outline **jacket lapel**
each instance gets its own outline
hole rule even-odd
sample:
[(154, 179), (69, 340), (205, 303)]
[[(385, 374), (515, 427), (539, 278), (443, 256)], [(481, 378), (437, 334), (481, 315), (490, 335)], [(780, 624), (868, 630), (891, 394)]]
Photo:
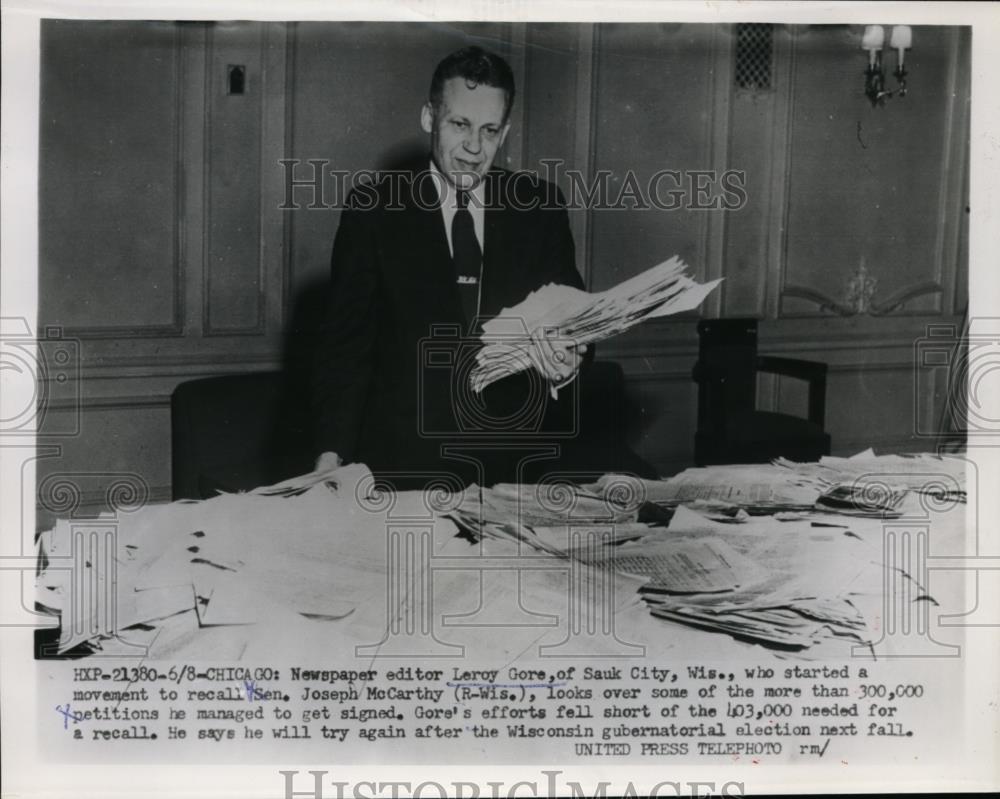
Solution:
[(510, 228), (511, 221), (510, 216), (511, 210), (503, 207), (503, 173), (499, 171), (492, 171), (487, 176), (485, 212), (484, 217), (484, 257), (481, 314), (490, 317), (494, 316), (502, 309), (506, 296), (505, 286), (508, 280), (511, 263), (512, 232)]
[(440, 207), (440, 199), (436, 192), (429, 169), (425, 169), (415, 176), (411, 189), (412, 195), (409, 201), (414, 249), (418, 252), (424, 252), (428, 261), (435, 265), (443, 273), (452, 275), (451, 258)]
[(461, 321), (462, 317), (454, 267), (449, 248), (438, 196), (429, 169), (425, 168), (414, 175), (410, 197), (405, 199), (407, 223), (403, 239), (400, 243), (404, 260), (410, 264), (411, 273), (422, 281), (417, 293), (423, 294), (427, 309), (436, 317), (433, 322), (449, 323)]

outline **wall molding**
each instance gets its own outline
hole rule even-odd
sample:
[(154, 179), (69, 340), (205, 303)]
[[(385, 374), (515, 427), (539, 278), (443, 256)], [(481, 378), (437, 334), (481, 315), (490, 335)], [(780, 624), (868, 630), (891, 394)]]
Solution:
[[(775, 321), (765, 320), (763, 325), (772, 326), (780, 332), (760, 331), (758, 338), (759, 351), (764, 354), (817, 352), (825, 355), (842, 351), (857, 351), (874, 352), (886, 349), (913, 349), (926, 333), (927, 326), (953, 323), (958, 330), (962, 324), (962, 317), (893, 314), (891, 318), (861, 316), (850, 319), (853, 330), (844, 330), (842, 317), (828, 316)], [(647, 357), (652, 354), (672, 356), (680, 353), (697, 352), (698, 342), (696, 331), (697, 317), (678, 321), (652, 320), (618, 338), (596, 344), (598, 357), (609, 359)], [(904, 318), (910, 323), (906, 329), (900, 329), (898, 322)], [(684, 325), (685, 333), (678, 330), (679, 325)]]
[(261, 140), (261, 198), (259, 226), (260, 232), (261, 262), (266, 265), (264, 276), (268, 301), (263, 305), (265, 335), (281, 335), (284, 330), (287, 264), (286, 259), (287, 241), (286, 214), (280, 207), (284, 200), (284, 172), (276, 167), (288, 151), (290, 107), (288, 88), (288, 50), (290, 46), (290, 23), (274, 22), (267, 25), (262, 60), (264, 75), (264, 103), (271, 112), (263, 117)]
[(517, 137), (509, 137), (504, 146), (504, 155), (510, 159), (509, 168), (513, 171), (524, 170), (525, 162), (524, 155), (527, 151), (529, 120), (527, 97), (530, 87), (527, 80), (529, 57), (529, 49), (527, 45), (527, 22), (507, 22), (502, 25), (503, 37), (509, 62), (514, 73), (518, 89), (522, 96), (515, 104), (520, 108), (521, 122)]
[[(710, 78), (707, 83), (706, 105), (709, 111), (706, 115), (706, 126), (704, 137), (708, 144), (708, 162), (719, 174), (728, 169), (731, 137), (731, 104), (733, 72), (733, 58), (734, 24), (717, 24), (713, 25), (709, 59), (712, 66)], [(724, 277), (725, 268), (727, 212), (700, 214), (701, 244), (705, 282)], [(702, 314), (708, 316), (719, 316), (722, 308), (722, 291), (716, 290), (702, 304)]]
[[(282, 91), (285, 98), (282, 124), (283, 138), (281, 145), (282, 158), (291, 155), (294, 145), (294, 108), (297, 48), (297, 22), (291, 21), (285, 27), (283, 62), (283, 82)], [(294, 215), (280, 210), (280, 238), (281, 254), (279, 259), (281, 266), (280, 284), (281, 288), (279, 307), (281, 328), (290, 323), (293, 311), (294, 223)], [(280, 189), (283, 203), (283, 182)], [(277, 88), (277, 80), (273, 85)]]
[[(574, 165), (589, 177), (593, 173), (596, 156), (596, 146), (597, 126), (594, 112), (598, 95), (599, 73), (597, 65), (601, 31), (601, 25), (594, 23), (580, 25), (579, 31), (575, 97), (576, 103), (574, 150)], [(588, 206), (581, 214), (575, 215), (571, 221), (578, 220), (573, 232), (578, 248), (577, 261), (578, 267), (582, 267), (582, 277), (585, 287), (589, 290), (593, 288), (593, 209)]]
[[(213, 353), (205, 355), (163, 356), (150, 355), (109, 357), (96, 362), (82, 364), (80, 368), (81, 379), (125, 379), (182, 376), (205, 374), (224, 374), (247, 371), (263, 371), (282, 368), (282, 360), (279, 354), (226, 355)], [(45, 378), (50, 381), (57, 379), (56, 375), (49, 375)]]
[(768, 317), (776, 319), (781, 317), (780, 292), (786, 277), (788, 244), (787, 237), (789, 206), (789, 177), (791, 173), (791, 144), (794, 107), (794, 86), (797, 65), (796, 58), (797, 29), (795, 25), (775, 26), (773, 79), (777, 88), (773, 110), (773, 122), (769, 144), (770, 152), (780, 154), (772, 158), (769, 188), (769, 202), (766, 217), (770, 222), (767, 234), (765, 250), (768, 264), (763, 287), (765, 312)]
[[(914, 365), (912, 361), (888, 361), (880, 363), (872, 363), (868, 361), (856, 361), (828, 364), (828, 374), (852, 374), (872, 372), (905, 372), (909, 373), (914, 371)], [(689, 382), (694, 383), (692, 376), (691, 368), (666, 368), (653, 369), (647, 364), (647, 368), (634, 370), (625, 367), (625, 374), (626, 382)], [(695, 352), (690, 355), (692, 363), (697, 356)], [(643, 357), (629, 360), (640, 360), (647, 363)]]
[[(171, 398), (171, 392), (155, 391), (145, 394), (105, 394), (82, 397), (78, 399), (63, 399), (51, 400), (47, 405), (47, 409), (52, 411), (85, 410), (135, 409), (169, 406)], [(613, 358), (599, 358), (599, 360), (614, 361), (622, 365), (628, 382), (635, 382), (691, 380), (691, 370), (689, 366), (672, 368), (652, 367), (649, 360), (650, 356), (663, 358), (662, 351), (650, 350), (645, 352), (636, 351), (620, 354)], [(832, 362), (828, 363), (828, 372), (832, 374), (846, 373), (896, 371), (914, 371), (914, 361), (895, 358), (883, 361), (859, 360)], [(139, 380), (175, 378), (191, 379), (221, 375), (224, 371), (219, 364), (211, 367), (207, 366), (161, 373), (154, 375), (116, 376), (105, 378), (129, 382)], [(697, 346), (673, 351), (668, 357), (692, 362), (698, 358)], [(635, 368), (635, 362), (642, 362), (644, 368)], [(857, 352), (857, 348), (845, 348), (846, 352)], [(230, 370), (230, 372), (242, 373), (246, 370)], [(268, 369), (256, 369), (252, 371), (271, 371)], [(912, 345), (906, 345), (906, 349), (912, 349)]]
[[(962, 47), (963, 29), (956, 26), (949, 30), (949, 54), (946, 84), (947, 105), (943, 126), (944, 132), (943, 157), (940, 165), (937, 219), (937, 239), (935, 243), (935, 282), (945, 287), (938, 301), (938, 311), (944, 313), (946, 308), (958, 313), (955, 305), (960, 249), (962, 222), (960, 209), (965, 207), (969, 197), (966, 181), (967, 160), (964, 156), (970, 141), (969, 113), (963, 108), (959, 113), (959, 104), (967, 98), (959, 96), (959, 89), (970, 85), (969, 74), (970, 47)], [(945, 281), (949, 263), (951, 267), (951, 280)]]
[[(52, 400), (47, 403), (46, 411), (76, 411), (136, 410), (154, 407), (166, 407), (170, 405), (171, 398), (170, 394), (154, 393), (156, 394), (129, 396), (106, 396), (82, 397), (78, 400)], [(39, 436), (44, 437), (42, 432)]]
[(200, 308), (201, 312), (200, 327), (201, 335), (207, 337), (212, 335), (210, 318), (211, 254), (212, 224), (211, 189), (212, 166), (210, 156), (213, 129), (212, 122), (212, 77), (215, 46), (214, 28), (210, 26), (206, 32), (203, 49), (205, 66), (201, 84), (202, 120), (201, 154), (199, 175), (200, 181), (200, 206), (201, 226), (203, 233), (201, 237), (200, 258), (198, 271), (201, 279), (200, 294)]
[(261, 336), (265, 334), (265, 310), (267, 294), (266, 271), (263, 255), (261, 222), (263, 213), (263, 160), (265, 124), (267, 117), (267, 93), (265, 89), (268, 80), (265, 67), (266, 32), (272, 23), (258, 22), (252, 23), (257, 29), (255, 51), (253, 58), (256, 63), (248, 62), (248, 66), (256, 66), (260, 76), (259, 81), (249, 83), (252, 92), (258, 92), (257, 100), (257, 150), (255, 160), (258, 166), (256, 193), (258, 204), (256, 237), (257, 241), (255, 320), (250, 326), (215, 326), (212, 320), (212, 293), (214, 232), (212, 222), (212, 194), (213, 161), (210, 155), (215, 133), (213, 108), (216, 95), (214, 90), (219, 80), (217, 65), (214, 61), (217, 51), (214, 26), (208, 30), (206, 45), (206, 69), (204, 79), (204, 125), (202, 185), (204, 228), (201, 268), (202, 284), (201, 323), (203, 337), (210, 338), (225, 336)]
[[(821, 312), (847, 317), (858, 315), (883, 316), (891, 314), (898, 316), (929, 316), (927, 311), (905, 310), (905, 305), (912, 300), (931, 294), (940, 294), (945, 290), (939, 283), (932, 281), (923, 281), (905, 287), (897, 291), (882, 301), (871, 301), (867, 310), (858, 310), (836, 300), (815, 289), (789, 284), (783, 286), (780, 298), (791, 297), (816, 304)], [(818, 314), (800, 312), (798, 313), (784, 313), (781, 318), (815, 318)], [(941, 313), (939, 300), (937, 313)]]

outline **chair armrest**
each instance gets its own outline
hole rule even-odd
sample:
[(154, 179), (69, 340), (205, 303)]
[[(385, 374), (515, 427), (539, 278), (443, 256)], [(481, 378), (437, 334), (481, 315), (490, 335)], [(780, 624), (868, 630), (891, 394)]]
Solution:
[(821, 378), (825, 379), (827, 371), (827, 363), (773, 356), (757, 356), (757, 370), (770, 373), (774, 373), (809, 381)]
[(824, 427), (827, 363), (773, 356), (757, 356), (757, 370), (804, 380), (808, 383), (808, 419), (821, 427)]

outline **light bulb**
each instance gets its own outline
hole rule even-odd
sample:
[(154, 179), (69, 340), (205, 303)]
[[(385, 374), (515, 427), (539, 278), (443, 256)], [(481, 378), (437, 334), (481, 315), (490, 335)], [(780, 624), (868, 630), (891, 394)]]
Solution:
[(894, 49), (900, 50), (912, 47), (912, 30), (910, 26), (901, 25), (897, 25), (892, 28), (890, 40), (890, 47)]
[(865, 29), (862, 39), (861, 48), (869, 51), (881, 49), (884, 45), (885, 35), (883, 26), (879, 25), (868, 25)]
[(912, 46), (912, 30), (910, 26), (898, 25), (892, 28), (890, 40), (890, 47), (897, 50), (898, 58), (898, 65), (900, 69), (904, 66), (904, 51)]

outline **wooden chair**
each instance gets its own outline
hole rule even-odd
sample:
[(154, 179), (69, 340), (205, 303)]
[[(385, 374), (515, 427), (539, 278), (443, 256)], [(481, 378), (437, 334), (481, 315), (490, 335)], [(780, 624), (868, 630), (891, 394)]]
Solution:
[[(697, 430), (695, 436), (695, 464), (700, 465), (731, 463), (764, 463), (781, 456), (797, 461), (815, 461), (831, 452), (831, 438), (824, 430), (826, 380), (827, 364), (812, 361), (757, 355), (757, 322), (753, 319), (715, 319), (699, 321), (699, 358), (692, 375), (699, 387)], [(808, 418), (756, 409), (757, 372), (772, 373), (803, 380), (808, 383)]]
[(278, 371), (202, 378), (178, 384), (171, 399), (172, 453), (172, 495), (174, 500), (210, 498), (218, 493), (244, 491), (309, 471), (312, 467), (312, 454), (303, 447), (291, 429), (291, 415), (287, 409), (285, 376)]

